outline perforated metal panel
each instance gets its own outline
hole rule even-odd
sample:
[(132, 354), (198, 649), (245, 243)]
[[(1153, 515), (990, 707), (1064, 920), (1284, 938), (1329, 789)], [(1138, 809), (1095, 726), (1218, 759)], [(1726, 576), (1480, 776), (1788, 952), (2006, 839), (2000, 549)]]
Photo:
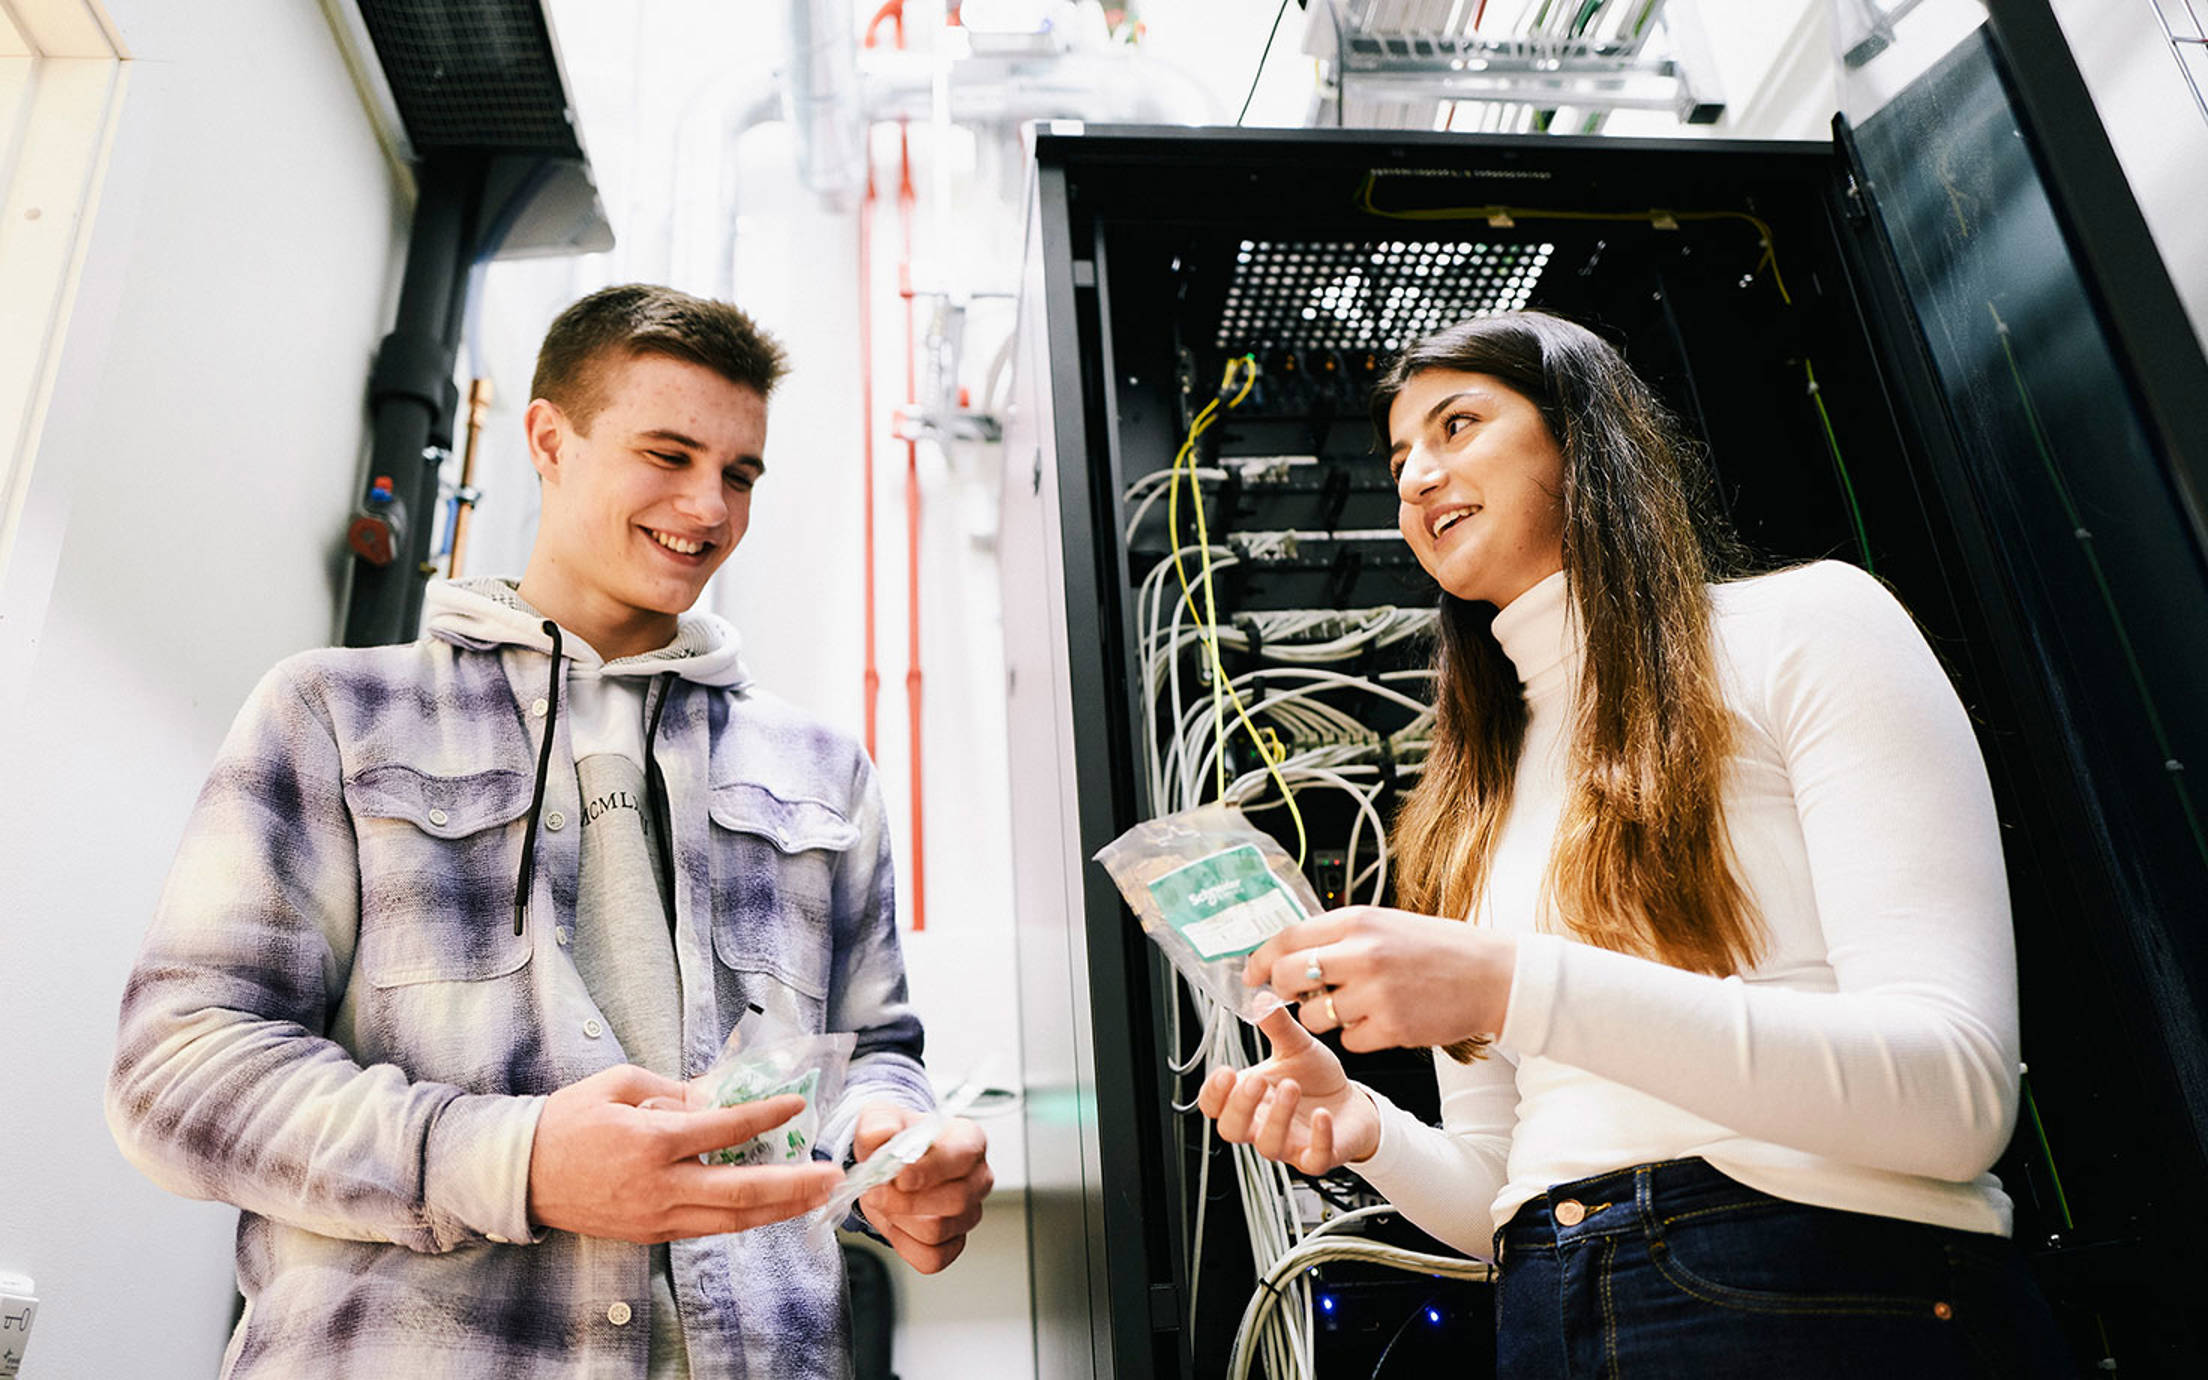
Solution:
[(420, 153), (460, 150), (531, 153), (570, 158), (581, 157), (558, 64), (539, 0), (359, 0), (359, 7), (411, 142)]
[(1273, 347), (1392, 350), (1450, 323), (1525, 307), (1555, 248), (1550, 244), (1463, 240), (1286, 242), (1242, 240), (1213, 344), (1231, 350), (1262, 343)]

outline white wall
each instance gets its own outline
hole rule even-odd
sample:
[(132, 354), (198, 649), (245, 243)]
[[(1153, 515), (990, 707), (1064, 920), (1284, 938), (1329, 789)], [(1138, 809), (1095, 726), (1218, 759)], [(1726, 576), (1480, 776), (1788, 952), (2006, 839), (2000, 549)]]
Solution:
[[(123, 1164), (101, 1121), (99, 1097), (121, 987), (207, 762), (247, 688), (282, 654), (330, 640), (339, 575), (338, 538), (363, 446), (365, 372), (391, 312), (405, 212), (318, 8), (273, 0), (116, 0), (109, 6), (136, 61), (112, 173), (36, 474), (33, 510), (62, 550), (33, 671), (0, 735), (0, 781), (29, 784), (0, 803), (0, 1050), (6, 1050), (5, 1124), (37, 1131), (0, 1137), (0, 1174), (22, 1190), (0, 1199), (0, 1269), (33, 1275), (43, 1303), (25, 1375), (40, 1378), (211, 1374), (230, 1317), (232, 1209), (172, 1199)], [(755, 668), (773, 688), (857, 732), (861, 721), (855, 221), (817, 206), (793, 184), (786, 133), (770, 127), (743, 145), (745, 245), (735, 295), (789, 344), (797, 369), (778, 402), (755, 531), (713, 598), (745, 631)], [(517, 441), (532, 352), (550, 316), (581, 291), (634, 277), (682, 281), (716, 210), (697, 205), (701, 176), (674, 177), (670, 133), (689, 119), (695, 163), (733, 81), (720, 54), (754, 52), (750, 83), (766, 81), (778, 27), (712, 2), (673, 0), (651, 6), (556, 6), (576, 100), (622, 249), (593, 259), (501, 265), (490, 276), (479, 345), (500, 397), (486, 436), (472, 571), (518, 570), (535, 517), (535, 492)], [(925, 455), (933, 911), (928, 933), (907, 939), (915, 997), (929, 1023), (931, 1063), (955, 1077), (1015, 1039), (994, 564), (972, 538), (973, 502), (940, 454)], [(1003, 1196), (960, 1267), (928, 1281), (898, 1267), (903, 1375), (1023, 1374), (1030, 1363), (1018, 1121), (993, 1122)], [(903, 449), (887, 436), (903, 373), (892, 212), (884, 204), (877, 300), (883, 770), (895, 830), (906, 838)], [(958, 242), (1010, 269), (1018, 248), (1014, 205), (999, 230)], [(975, 349), (994, 349), (997, 330), (982, 309)]]
[(173, 1199), (125, 1165), (105, 1129), (99, 1101), (121, 990), (187, 812), (222, 733), (255, 678), (281, 655), (330, 640), (339, 541), (362, 450), (366, 369), (387, 322), (405, 211), (319, 7), (294, 0), (105, 0), (134, 61), (109, 177), (36, 468), (27, 520), (61, 541), (54, 582), (32, 671), (0, 731), (0, 1169), (0, 1269), (34, 1276), (42, 1303), (22, 1374), (31, 1380), (212, 1375), (231, 1310), (233, 1209)]

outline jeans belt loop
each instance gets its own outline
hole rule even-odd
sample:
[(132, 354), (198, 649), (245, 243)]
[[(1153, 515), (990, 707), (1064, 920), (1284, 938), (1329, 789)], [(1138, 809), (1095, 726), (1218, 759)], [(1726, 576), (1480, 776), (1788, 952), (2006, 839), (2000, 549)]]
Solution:
[(1662, 1240), (1662, 1228), (1654, 1200), (1653, 1179), (1655, 1169), (1653, 1165), (1636, 1166), (1634, 1173), (1635, 1202), (1643, 1230), (1648, 1240), (1653, 1242)]

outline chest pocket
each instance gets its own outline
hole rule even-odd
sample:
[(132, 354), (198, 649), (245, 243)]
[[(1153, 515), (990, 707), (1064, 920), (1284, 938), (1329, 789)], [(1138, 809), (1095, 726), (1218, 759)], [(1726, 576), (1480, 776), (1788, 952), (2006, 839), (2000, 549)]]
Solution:
[(356, 970), (378, 988), (437, 981), (480, 981), (513, 973), (529, 960), (528, 938), (513, 934), (511, 908), (519, 861), (520, 831), (515, 824), (527, 814), (534, 784), (528, 775), (508, 768), (451, 777), (430, 775), (397, 763), (359, 773), (343, 787), (360, 848), (361, 918)]
[(713, 928), (715, 953), (722, 964), (736, 971), (771, 974), (814, 1001), (827, 999), (832, 956), (835, 871), (843, 855), (858, 839), (858, 829), (837, 810), (813, 800), (786, 800), (754, 782), (714, 787), (708, 806), (715, 833)]

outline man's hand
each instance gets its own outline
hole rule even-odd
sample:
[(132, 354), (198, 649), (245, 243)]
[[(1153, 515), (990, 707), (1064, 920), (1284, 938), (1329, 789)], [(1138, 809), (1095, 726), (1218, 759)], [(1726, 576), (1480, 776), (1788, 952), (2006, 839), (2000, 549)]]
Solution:
[(664, 1110), (636, 1105), (654, 1097), (683, 1101), (686, 1085), (625, 1064), (599, 1073), (551, 1094), (541, 1114), (529, 1160), (528, 1209), (532, 1223), (585, 1235), (646, 1244), (737, 1231), (795, 1216), (823, 1204), (842, 1177), (833, 1165), (820, 1163), (798, 1166), (707, 1166), (697, 1156), (738, 1144), (784, 1123), (803, 1109), (803, 1098), (793, 1094), (727, 1108)]
[[(894, 1181), (868, 1192), (859, 1201), (864, 1215), (902, 1257), (922, 1274), (932, 1274), (950, 1265), (964, 1249), (967, 1235), (982, 1217), (982, 1201), (993, 1188), (993, 1173), (986, 1161), (986, 1134), (971, 1121), (955, 1117), (921, 1159), (904, 1169)], [(923, 1113), (879, 1100), (865, 1105), (858, 1118), (854, 1140), (854, 1154), (860, 1161)]]

